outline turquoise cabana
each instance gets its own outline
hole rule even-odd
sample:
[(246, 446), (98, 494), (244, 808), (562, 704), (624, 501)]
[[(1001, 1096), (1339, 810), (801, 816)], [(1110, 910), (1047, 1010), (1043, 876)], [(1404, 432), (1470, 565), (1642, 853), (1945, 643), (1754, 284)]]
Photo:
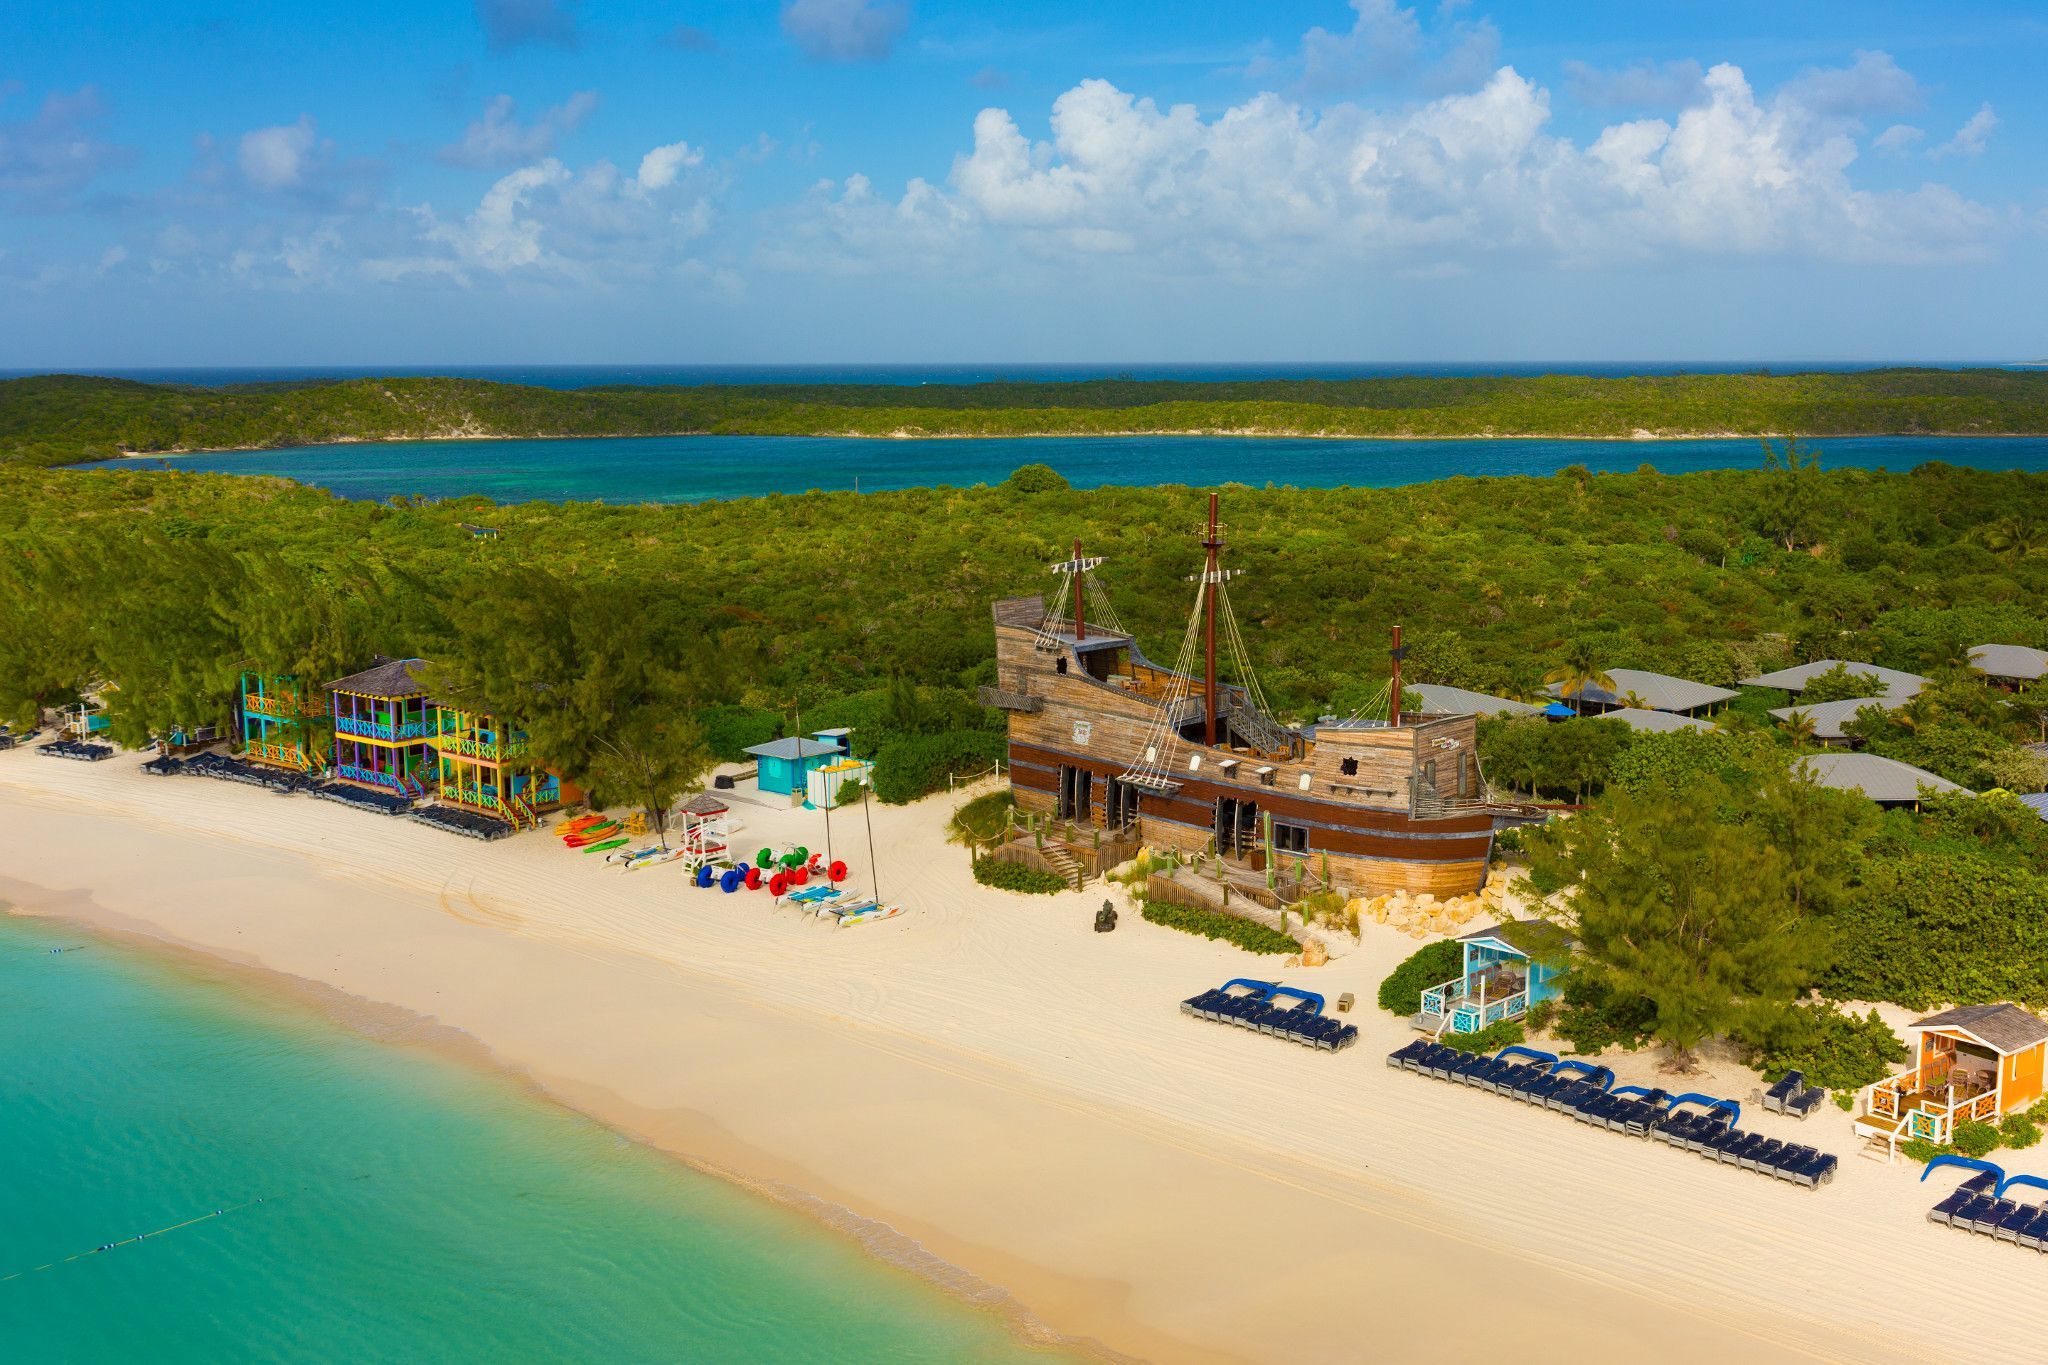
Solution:
[(809, 774), (814, 770), (839, 761), (849, 754), (848, 730), (817, 731), (811, 738), (788, 737), (749, 747), (744, 751), (757, 759), (757, 785), (760, 792), (787, 795), (803, 795), (807, 792)]
[(1463, 964), (1460, 976), (1423, 990), (1416, 1027), (1433, 1035), (1477, 1032), (1494, 1024), (1523, 1017), (1534, 1006), (1559, 997), (1572, 941), (1566, 931), (1547, 921), (1532, 919), (1510, 922), (1462, 936)]

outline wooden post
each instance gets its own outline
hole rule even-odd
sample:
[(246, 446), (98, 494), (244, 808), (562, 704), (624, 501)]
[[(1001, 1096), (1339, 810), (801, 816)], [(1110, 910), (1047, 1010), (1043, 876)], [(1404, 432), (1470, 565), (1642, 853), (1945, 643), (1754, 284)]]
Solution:
[(1216, 711), (1217, 707), (1216, 646), (1215, 627), (1216, 613), (1215, 596), (1218, 579), (1218, 553), (1221, 547), (1217, 523), (1218, 495), (1212, 492), (1208, 500), (1208, 523), (1206, 537), (1202, 543), (1206, 553), (1205, 573), (1202, 587), (1205, 619), (1205, 658), (1204, 673), (1205, 695), (1205, 744), (1212, 746), (1217, 743)]

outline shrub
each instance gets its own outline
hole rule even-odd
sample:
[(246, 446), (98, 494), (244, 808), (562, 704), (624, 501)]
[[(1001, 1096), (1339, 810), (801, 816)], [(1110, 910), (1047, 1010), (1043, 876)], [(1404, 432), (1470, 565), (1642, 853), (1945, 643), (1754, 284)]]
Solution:
[(2031, 1148), (2040, 1142), (2042, 1135), (2040, 1127), (2023, 1114), (2013, 1114), (2004, 1118), (1999, 1125), (1999, 1133), (2004, 1146), (2015, 1149)]
[(1874, 1011), (1864, 1018), (1842, 1012), (1831, 1003), (1804, 1006), (1788, 1011), (1767, 1042), (1755, 1049), (1751, 1059), (1767, 1079), (1774, 1081), (1790, 1070), (1801, 1070), (1807, 1083), (1838, 1091), (1853, 1091), (1885, 1077), (1894, 1066), (1907, 1060), (1911, 1053)]
[(1378, 991), (1378, 1003), (1380, 1007), (1398, 1015), (1411, 1016), (1419, 1010), (1421, 991), (1459, 975), (1463, 965), (1463, 949), (1455, 940), (1440, 940), (1426, 945), (1405, 959), (1381, 984)]
[(932, 734), (907, 735), (887, 741), (876, 752), (873, 788), (876, 798), (890, 804), (906, 803), (945, 787), (949, 777), (982, 773), (1007, 754), (1007, 736), (1003, 732), (980, 730), (953, 730)]
[(2001, 1141), (2000, 1130), (1990, 1124), (1976, 1121), (1967, 1121), (1956, 1125), (1953, 1134), (1953, 1145), (1957, 1151), (1966, 1156), (1981, 1158), (1997, 1148)]
[(1071, 889), (1068, 882), (1056, 874), (1016, 863), (1001, 861), (990, 856), (974, 860), (973, 873), (978, 882), (999, 889), (1022, 893), (1049, 894)]
[(1037, 493), (1069, 490), (1071, 486), (1068, 480), (1050, 467), (1042, 463), (1034, 463), (1017, 467), (1005, 482), (1005, 486), (1019, 493)]
[(970, 799), (955, 811), (948, 824), (949, 841), (965, 844), (991, 843), (1000, 839), (1006, 831), (1009, 813), (1017, 807), (1013, 792), (1006, 787)]
[(1656, 1017), (1652, 1002), (1640, 997), (1617, 997), (1607, 985), (1587, 973), (1567, 972), (1562, 981), (1563, 1005), (1549, 1031), (1569, 1044), (1569, 1051), (1581, 1054), (1596, 1054), (1615, 1044), (1633, 1051), (1649, 1041), (1649, 1031)]
[(1149, 922), (1215, 940), (1222, 940), (1254, 953), (1268, 955), (1291, 954), (1300, 950), (1301, 944), (1290, 936), (1259, 923), (1215, 911), (1148, 900), (1143, 905), (1141, 914)]
[(1524, 1042), (1527, 1033), (1521, 1020), (1502, 1020), (1479, 1031), (1467, 1034), (1447, 1033), (1439, 1039), (1442, 1044), (1464, 1052), (1477, 1053), (1493, 1053), (1502, 1048)]
[(746, 747), (770, 742), (781, 733), (784, 719), (779, 712), (722, 704), (703, 707), (697, 712), (697, 720), (702, 732), (704, 745), (721, 761), (738, 762), (747, 760)]
[(1952, 1154), (1954, 1149), (1948, 1146), (1937, 1144), (1921, 1139), (1910, 1139), (1899, 1144), (1898, 1150), (1911, 1159), (1924, 1164), (1939, 1155)]

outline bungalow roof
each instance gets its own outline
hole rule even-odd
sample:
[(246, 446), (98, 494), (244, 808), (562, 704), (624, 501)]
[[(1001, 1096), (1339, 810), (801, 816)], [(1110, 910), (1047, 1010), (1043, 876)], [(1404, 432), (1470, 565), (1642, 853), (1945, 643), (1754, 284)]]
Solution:
[(1915, 1029), (1952, 1029), (1969, 1034), (2001, 1054), (2021, 1052), (2048, 1040), (2048, 1024), (2031, 1012), (2009, 1003), (1957, 1007), (1919, 1020), (1910, 1026)]

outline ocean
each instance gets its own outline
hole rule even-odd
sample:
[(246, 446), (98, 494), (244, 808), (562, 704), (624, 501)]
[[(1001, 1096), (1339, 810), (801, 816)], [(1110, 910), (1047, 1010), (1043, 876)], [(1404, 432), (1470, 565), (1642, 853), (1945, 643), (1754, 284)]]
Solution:
[[(1605, 441), (1533, 439), (1374, 440), (1163, 436), (897, 440), (815, 437), (690, 436), (633, 438), (362, 443), (199, 454), (125, 464), (287, 476), (359, 500), (411, 495), (441, 498), (480, 494), (501, 502), (594, 500), (617, 503), (668, 503), (818, 490), (874, 490), (1000, 482), (1020, 465), (1044, 462), (1080, 487), (1169, 483), (1387, 487), (1459, 476), (1549, 475), (1576, 463), (1598, 472), (1629, 471), (1646, 464), (1666, 473), (1760, 466), (1760, 445), (1754, 440)], [(2048, 438), (1887, 437), (1815, 439), (1825, 465), (1903, 470), (1928, 461), (1999, 470), (2048, 471)]]
[(13, 1362), (183, 1361), (1024, 1362), (1059, 1358), (1018, 1343), (998, 1321), (880, 1263), (801, 1217), (676, 1163), (524, 1091), (511, 1080), (400, 1040), (374, 1041), (235, 973), (174, 961), (0, 912), (0, 1358)]
[[(2027, 362), (1947, 361), (1858, 362), (1854, 361), (1751, 360), (1683, 362), (1505, 362), (1369, 363), (1362, 362), (1130, 363), (1109, 362), (936, 364), (904, 363), (349, 366), (272, 366), (93, 368), (64, 371), (155, 383), (209, 386), (381, 377), (456, 377), (555, 388), (619, 385), (788, 384), (960, 384), (1006, 381), (1062, 382), (1106, 378), (1165, 380), (1351, 379), (1402, 376), (1461, 376), (1566, 374), (1604, 376), (1735, 373), (1850, 372), (1901, 366), (1932, 368), (2029, 368)], [(0, 370), (0, 379), (41, 374), (44, 370)]]

